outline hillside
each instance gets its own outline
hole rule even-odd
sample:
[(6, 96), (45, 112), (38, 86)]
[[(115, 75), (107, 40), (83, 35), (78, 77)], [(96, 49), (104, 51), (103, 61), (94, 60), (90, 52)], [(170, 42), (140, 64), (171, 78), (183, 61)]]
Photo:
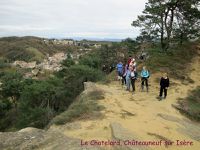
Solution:
[[(152, 74), (150, 80), (150, 89), (149, 93), (140, 92), (140, 84), (139, 80), (136, 84), (137, 91), (135, 95), (127, 92), (118, 82), (114, 81), (106, 85), (99, 83), (94, 84), (90, 83), (85, 85), (85, 90), (71, 106), (67, 111), (56, 117), (58, 119), (64, 119), (61, 123), (68, 119), (62, 117), (75, 117), (67, 121), (71, 121), (60, 125), (50, 124), (48, 131), (27, 128), (17, 132), (0, 133), (0, 144), (3, 149), (7, 149), (13, 147), (17, 149), (72, 149), (76, 150), (83, 149), (135, 149), (151, 149), (159, 150), (163, 149), (176, 150), (199, 150), (200, 144), (200, 124), (190, 120), (176, 109), (178, 100), (184, 99), (190, 95), (190, 91), (195, 90), (200, 84), (200, 77), (199, 68), (200, 58), (199, 56), (200, 52), (198, 49), (198, 55), (195, 56), (188, 65), (186, 69), (191, 70), (187, 74), (190, 79), (195, 82), (191, 83), (186, 80), (171, 78), (171, 86), (169, 90), (169, 95), (167, 99), (163, 101), (159, 101), (156, 99), (159, 89), (158, 79), (159, 79), (161, 75), (158, 71)], [(116, 146), (99, 146), (96, 142), (96, 145), (93, 140), (97, 140), (100, 144), (107, 141), (119, 141), (123, 144), (123, 141), (131, 140), (146, 141), (161, 141), (161, 146), (124, 146), (126, 145)], [(96, 99), (96, 98), (100, 90), (103, 95)], [(184, 140), (188, 142), (188, 145), (184, 145)], [(73, 114), (77, 109), (79, 114)], [(93, 142), (93, 146), (89, 145), (92, 140)], [(164, 145), (166, 140), (169, 145)], [(84, 143), (86, 144), (81, 146), (81, 141)], [(193, 146), (189, 145), (193, 141)], [(171, 145), (168, 143), (174, 143)], [(87, 142), (89, 143), (87, 147)]]
[(54, 54), (58, 52), (68, 52), (74, 50), (76, 50), (77, 49), (71, 46), (58, 44), (55, 44), (52, 39), (50, 42), (45, 42), (49, 39), (45, 39), (37, 37), (6, 37), (4, 38), (0, 38), (0, 55), (2, 59), (5, 59), (9, 61), (21, 60), (26, 61), (37, 61), (39, 62), (43, 60), (44, 59), (46, 55), (50, 55)]

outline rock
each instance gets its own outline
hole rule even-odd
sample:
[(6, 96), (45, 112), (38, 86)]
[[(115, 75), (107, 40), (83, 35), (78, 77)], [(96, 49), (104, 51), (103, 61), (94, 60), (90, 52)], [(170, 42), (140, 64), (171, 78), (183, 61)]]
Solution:
[(156, 115), (166, 120), (174, 122), (178, 122), (178, 123), (182, 121), (178, 118), (170, 115), (162, 114), (161, 115), (160, 113)]
[(64, 125), (56, 126), (56, 129), (54, 126), (50, 127), (50, 129), (48, 130), (58, 131), (62, 132), (68, 130), (77, 130), (82, 128), (80, 123), (76, 122), (70, 122), (72, 123), (68, 123)]
[(197, 124), (187, 119), (180, 119), (176, 117), (164, 114), (159, 114), (157, 115), (164, 119), (170, 121), (179, 123), (179, 124), (183, 126), (178, 128), (177, 127), (177, 131), (188, 136), (194, 140), (199, 141), (200, 141), (200, 128), (199, 124)]
[(200, 141), (200, 128), (199, 123), (196, 123), (191, 121), (187, 119), (183, 119), (181, 122), (181, 124), (185, 127), (183, 128), (178, 128), (177, 130), (182, 133), (191, 137), (193, 140)]
[[(165, 141), (168, 141), (173, 142), (173, 141), (163, 136), (156, 133), (148, 133), (150, 132), (146, 133), (151, 136), (153, 136), (158, 139)], [(165, 145), (166, 149), (167, 148), (171, 145)]]
[(39, 69), (34, 69), (33, 71), (32, 69), (32, 74), (35, 76), (37, 76), (39, 72)]
[(27, 63), (27, 68), (31, 68), (32, 69), (36, 67), (36, 61), (31, 62)]
[(135, 116), (136, 114), (126, 110), (122, 110), (121, 116), (122, 118), (131, 117)]
[(186, 127), (185, 125), (185, 129), (183, 128), (178, 128), (177, 131), (188, 136), (192, 139), (198, 141), (200, 141), (200, 128), (197, 128), (190, 124), (189, 123)]
[[(114, 123), (116, 122), (110, 124), (110, 125), (112, 133), (112, 137), (113, 139), (122, 141), (122, 142), (126, 140), (136, 140), (140, 141), (138, 136), (134, 133), (132, 133), (128, 130), (122, 127), (123, 126), (119, 123)], [(144, 146), (129, 146), (123, 145), (121, 146), (116, 146), (115, 149), (117, 150), (121, 150), (123, 147), (123, 150), (145, 150), (150, 149)]]
[(32, 69), (36, 67), (36, 61), (30, 62), (28, 63), (24, 61), (16, 61), (12, 64), (15, 66), (20, 66), (22, 68), (28, 68)]
[(74, 130), (81, 129), (81, 124), (76, 122), (71, 122), (73, 123), (69, 123), (65, 124), (65, 128), (69, 130)]
[(88, 91), (96, 89), (96, 87), (95, 83), (91, 82), (84, 82), (84, 90), (87, 90)]
[(124, 115), (131, 116), (135, 116), (136, 114), (126, 110), (122, 110)]
[(123, 128), (121, 124), (119, 123), (111, 123), (110, 125), (112, 133), (112, 137), (115, 139), (122, 140), (133, 139), (137, 139), (137, 136), (130, 134), (130, 131), (126, 130), (128, 129)]
[(29, 72), (27, 73), (25, 73), (24, 78), (32, 78), (33, 76), (33, 74)]
[(10, 132), (0, 133), (0, 149), (3, 150), (10, 150), (8, 149), (17, 150), (84, 150), (94, 150), (94, 149), (98, 150), (102, 149), (99, 147), (82, 147), (80, 144), (80, 140), (78, 139), (71, 138), (66, 136), (60, 132), (58, 132), (50, 130), (47, 131), (39, 129), (33, 128), (27, 128), (21, 130), (17, 132)]

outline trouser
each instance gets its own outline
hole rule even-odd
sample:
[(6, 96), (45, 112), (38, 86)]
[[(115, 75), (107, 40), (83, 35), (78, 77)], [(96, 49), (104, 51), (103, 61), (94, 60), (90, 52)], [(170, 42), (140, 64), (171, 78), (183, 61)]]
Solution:
[(134, 93), (135, 89), (135, 81), (136, 79), (135, 78), (131, 78), (131, 83), (133, 91)]
[(142, 84), (142, 91), (144, 88), (144, 84), (146, 87), (148, 91), (148, 78), (143, 77), (142, 80), (141, 86)]
[(162, 97), (164, 91), (164, 97), (168, 96), (167, 95), (167, 91), (166, 87), (160, 87), (160, 95), (158, 96)]
[(128, 78), (127, 76), (126, 81), (127, 90), (130, 90), (131, 81), (129, 77)]
[(122, 80), (122, 73), (119, 71), (117, 71), (118, 76), (118, 80)]
[(122, 85), (126, 85), (126, 76), (122, 76)]

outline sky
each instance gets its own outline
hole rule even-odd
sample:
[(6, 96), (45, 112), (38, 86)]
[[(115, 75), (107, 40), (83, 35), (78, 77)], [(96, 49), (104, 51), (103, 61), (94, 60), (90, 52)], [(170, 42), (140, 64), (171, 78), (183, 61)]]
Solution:
[(0, 37), (11, 36), (35, 36), (51, 38), (67, 38), (72, 37), (95, 38), (102, 38), (123, 39), (128, 37), (133, 38), (137, 37), (139, 33), (139, 29), (135, 28), (131, 26), (132, 21), (136, 19), (138, 15), (140, 15), (145, 6), (145, 2), (148, 0), (0, 0)]

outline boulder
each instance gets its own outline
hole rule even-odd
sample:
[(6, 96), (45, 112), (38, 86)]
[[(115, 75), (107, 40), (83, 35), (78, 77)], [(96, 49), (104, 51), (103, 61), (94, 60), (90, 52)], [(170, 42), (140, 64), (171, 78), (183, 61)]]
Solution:
[(91, 82), (84, 82), (84, 90), (87, 90), (88, 91), (96, 89), (96, 87), (95, 83)]
[(183, 126), (180, 126), (180, 128), (177, 128), (177, 131), (188, 136), (194, 140), (199, 141), (200, 141), (200, 128), (199, 124), (197, 124), (187, 119), (180, 119), (176, 117), (170, 115), (162, 114), (158, 114), (158, 116), (166, 120), (178, 123)]
[[(116, 140), (120, 140), (122, 142), (126, 140), (136, 140), (140, 141), (140, 139), (135, 133), (131, 132), (127, 129), (123, 127), (121, 127), (123, 126), (119, 123), (114, 122), (110, 124), (111, 130), (112, 138)], [(143, 146), (127, 146), (122, 144), (121, 146), (115, 146), (115, 149), (118, 150), (122, 150), (120, 149), (127, 150), (146, 150), (150, 148)]]
[(82, 147), (80, 143), (80, 140), (78, 139), (71, 138), (66, 136), (60, 132), (49, 130), (46, 131), (44, 130), (33, 128), (26, 128), (16, 132), (9, 132), (1, 133), (0, 131), (0, 149), (3, 150), (51, 150), (98, 150), (102, 149), (99, 147)]

